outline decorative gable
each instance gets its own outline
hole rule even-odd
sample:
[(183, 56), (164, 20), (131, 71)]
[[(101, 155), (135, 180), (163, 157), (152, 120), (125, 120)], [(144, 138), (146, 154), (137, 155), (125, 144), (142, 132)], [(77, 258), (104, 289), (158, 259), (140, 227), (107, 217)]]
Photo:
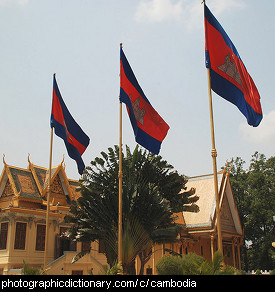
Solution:
[(8, 180), (5, 185), (4, 189), (1, 195), (1, 198), (8, 197), (14, 195), (14, 193), (11, 185), (9, 181), (10, 180)]
[(10, 179), (7, 173), (7, 168), (5, 167), (0, 178), (0, 201), (1, 205), (0, 207), (3, 208), (8, 207), (9, 205), (13, 200), (15, 198), (16, 192), (15, 186), (10, 181)]
[(52, 195), (57, 194), (63, 196), (65, 196), (61, 182), (59, 175), (57, 175), (51, 185), (51, 193)]
[(56, 205), (56, 204), (64, 206), (65, 204), (65, 207), (68, 203), (67, 204), (67, 199), (60, 179), (59, 174), (57, 174), (54, 179), (51, 183), (51, 196), (50, 200), (51, 204)]
[(228, 201), (227, 196), (225, 195), (222, 202), (221, 211), (221, 218), (222, 230), (230, 232), (236, 233), (235, 225), (234, 222), (230, 208)]
[(27, 206), (36, 209), (44, 208), (47, 203), (47, 192), (49, 183), (50, 181), (51, 189), (50, 202), (51, 208), (57, 206), (57, 208), (68, 208), (70, 201), (77, 200), (80, 194), (75, 190), (79, 186), (79, 182), (74, 180), (68, 180), (63, 163), (64, 159), (59, 165), (52, 167), (51, 176), (49, 178), (49, 169), (32, 164), (29, 157), (28, 158), (29, 165), (27, 169), (25, 169), (8, 165), (3, 158), (4, 168), (0, 177), (0, 208), (5, 208), (11, 205), (14, 207), (25, 207)]

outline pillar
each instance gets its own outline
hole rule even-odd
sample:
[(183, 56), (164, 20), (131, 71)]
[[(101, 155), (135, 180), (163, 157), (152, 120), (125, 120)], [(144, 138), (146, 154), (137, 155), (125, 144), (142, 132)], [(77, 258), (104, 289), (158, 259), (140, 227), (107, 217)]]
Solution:
[(214, 253), (214, 234), (212, 234), (210, 235), (211, 241), (211, 257), (213, 261)]
[(237, 243), (238, 257), (238, 269), (241, 270), (241, 264), (240, 249), (240, 241), (241, 240), (237, 239)]
[(233, 263), (234, 268), (236, 268), (236, 261), (235, 250), (235, 246), (236, 238), (234, 238), (236, 237), (232, 238), (232, 249)]

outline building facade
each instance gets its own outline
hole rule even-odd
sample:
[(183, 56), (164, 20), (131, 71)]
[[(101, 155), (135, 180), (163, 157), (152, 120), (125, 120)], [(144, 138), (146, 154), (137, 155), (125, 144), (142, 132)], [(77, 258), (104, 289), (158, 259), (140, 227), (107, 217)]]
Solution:
[[(0, 274), (20, 274), (24, 261), (34, 267), (40, 268), (44, 262), (45, 239), (46, 225), (47, 189), (50, 180), (51, 186), (49, 217), (49, 233), (47, 261), (48, 265), (47, 274), (57, 275), (66, 274), (98, 274), (107, 263), (104, 251), (98, 242), (86, 243), (74, 242), (62, 236), (70, 226), (64, 219), (65, 215), (69, 213), (70, 202), (75, 201), (81, 195), (76, 190), (80, 182), (67, 178), (63, 162), (52, 169), (51, 178), (49, 178), (48, 169), (35, 165), (28, 159), (28, 167), (24, 169), (8, 165), (3, 158), (4, 167), (0, 179)], [(200, 209), (199, 213), (190, 213), (186, 212), (175, 214), (176, 222), (182, 229), (177, 243), (154, 245), (150, 252), (151, 256), (145, 267), (145, 274), (156, 274), (155, 266), (159, 258), (172, 252), (183, 254), (194, 252), (210, 260), (217, 248), (216, 231), (215, 203), (213, 181), (213, 174), (189, 179), (187, 186), (196, 188), (196, 193), (200, 198), (197, 203)], [(243, 234), (228, 174), (220, 171), (219, 180), (220, 204), (223, 240), (223, 250), (225, 258), (225, 263), (240, 268), (240, 246), (242, 242)], [(91, 252), (83, 257), (75, 263), (71, 263), (74, 256), (85, 249), (91, 245)], [(141, 268), (138, 258), (135, 263), (137, 271)]]
[[(202, 256), (210, 262), (218, 246), (217, 239), (216, 204), (214, 186), (214, 176), (212, 174), (193, 177), (189, 178), (186, 185), (187, 189), (195, 188), (199, 199), (196, 203), (199, 207), (199, 213), (185, 212), (174, 214), (176, 223), (181, 227), (180, 235), (176, 243), (169, 243), (154, 246), (151, 258), (148, 262), (145, 268), (151, 270), (155, 275), (155, 265), (159, 258), (165, 255), (174, 253), (182, 255), (189, 253), (195, 253)], [(241, 263), (240, 250), (243, 243), (243, 230), (241, 226), (240, 220), (231, 185), (229, 175), (225, 170), (218, 173), (218, 184), (220, 203), (220, 209), (223, 249), (224, 263), (241, 270)]]

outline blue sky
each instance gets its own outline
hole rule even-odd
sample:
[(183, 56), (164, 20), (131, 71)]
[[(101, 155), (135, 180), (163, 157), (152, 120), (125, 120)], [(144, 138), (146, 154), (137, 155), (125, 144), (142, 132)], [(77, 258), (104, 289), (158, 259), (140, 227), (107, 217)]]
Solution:
[[(118, 143), (119, 91), (119, 46), (122, 41), (124, 51), (143, 90), (153, 106), (171, 127), (159, 153), (181, 173), (190, 176), (212, 173), (211, 144), (206, 70), (204, 63), (204, 41), (203, 8), (199, 0), (0, 0), (0, 26), (1, 44), (0, 65), (1, 134), (0, 152), (5, 154), (6, 163), (26, 168), (28, 152), (32, 162), (45, 167), (49, 165), (50, 129), (49, 124), (52, 94), (52, 76), (54, 72), (64, 100), (74, 118), (91, 139), (90, 144), (83, 156), (86, 165), (103, 151)], [(274, 67), (275, 24), (274, 20), (275, 0), (208, 0), (207, 5), (217, 18), (232, 40), (242, 58), (260, 93), (264, 118), (258, 129), (248, 126), (244, 117), (237, 108), (213, 93), (214, 116), (218, 169), (233, 157), (239, 156), (248, 162), (255, 151), (259, 151), (269, 157), (274, 155), (275, 134)], [(54, 135), (53, 165), (60, 163), (64, 153), (68, 178), (79, 179), (75, 162), (68, 157), (63, 141)], [(123, 143), (128, 145), (133, 149), (136, 145), (128, 116), (124, 107), (123, 112)]]

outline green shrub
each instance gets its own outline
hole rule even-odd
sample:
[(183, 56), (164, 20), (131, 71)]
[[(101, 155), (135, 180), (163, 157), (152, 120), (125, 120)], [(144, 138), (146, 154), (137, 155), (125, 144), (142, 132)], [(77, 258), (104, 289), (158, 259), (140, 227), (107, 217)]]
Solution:
[(156, 270), (159, 276), (160, 275), (182, 275), (182, 262), (181, 257), (177, 256), (173, 256), (169, 255), (170, 256), (165, 256), (160, 259), (157, 263), (156, 266)]
[(35, 268), (31, 266), (28, 264), (23, 260), (23, 264), (22, 275), (43, 275), (43, 269), (41, 268)]
[(223, 266), (223, 256), (218, 251), (213, 255), (213, 260), (209, 262), (201, 256), (194, 253), (190, 253), (181, 257), (177, 256), (166, 256), (162, 258), (157, 262), (156, 268), (158, 275), (239, 275), (242, 273), (235, 268), (230, 266)]
[(182, 256), (181, 262), (182, 260), (182, 274), (185, 275), (198, 275), (202, 274), (201, 270), (202, 266), (205, 261), (206, 260), (202, 257), (194, 253), (190, 253)]

